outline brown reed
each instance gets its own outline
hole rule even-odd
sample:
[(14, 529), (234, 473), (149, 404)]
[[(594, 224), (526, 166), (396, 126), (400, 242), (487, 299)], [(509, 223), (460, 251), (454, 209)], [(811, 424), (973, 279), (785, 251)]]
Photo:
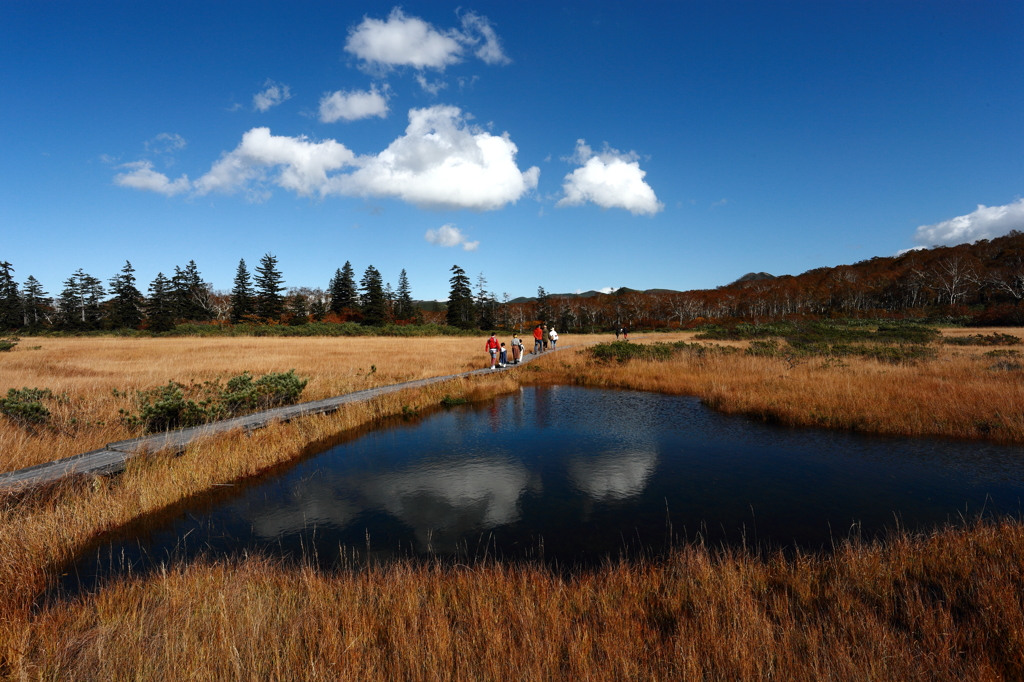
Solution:
[[(305, 447), (387, 415), (434, 406), (444, 394), (482, 398), (515, 389), (521, 382), (560, 382), (703, 395), (719, 407), (793, 423), (820, 423), (811, 413), (837, 415), (829, 425), (882, 431), (917, 428), (923, 433), (1020, 440), (1020, 382), (1012, 373), (990, 370), (980, 354), (942, 350), (938, 360), (908, 367), (847, 360), (844, 366), (799, 365), (738, 355), (599, 366), (573, 351), (549, 356), (522, 370), (386, 396), (342, 412), (276, 425), (255, 434), (197, 444), (180, 457), (155, 456), (136, 462), (120, 477), (73, 481), (0, 503), (0, 676), (9, 679), (621, 679), (1019, 679), (1022, 674), (1024, 527), (1013, 521), (981, 524), (917, 537), (899, 533), (883, 544), (844, 543), (832, 556), (763, 557), (686, 545), (664, 563), (633, 563), (566, 579), (536, 566), (490, 565), (468, 569), (399, 565), (331, 576), (258, 558), (180, 566), (147, 578), (125, 578), (95, 594), (34, 609), (33, 600), (54, 573), (100, 534), (220, 484), (252, 475), (299, 456)], [(997, 404), (1001, 420), (993, 433), (981, 434), (973, 421)], [(867, 411), (874, 400), (904, 413), (902, 421)], [(285, 368), (244, 362), (231, 365), (259, 373)], [(164, 369), (148, 386), (184, 376)], [(482, 344), (465, 352), (482, 361)]]

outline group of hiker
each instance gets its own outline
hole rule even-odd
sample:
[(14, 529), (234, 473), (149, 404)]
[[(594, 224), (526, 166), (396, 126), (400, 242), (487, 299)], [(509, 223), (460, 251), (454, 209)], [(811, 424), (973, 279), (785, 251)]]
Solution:
[[(490, 358), (490, 369), (503, 368), (510, 364), (508, 358), (508, 350), (504, 342), (498, 342), (496, 331), (492, 333), (485, 345), (485, 349)], [(538, 354), (545, 351), (555, 349), (559, 335), (553, 326), (549, 329), (547, 325), (539, 324), (533, 331), (534, 345), (533, 353)], [(515, 333), (511, 341), (512, 364), (518, 364), (523, 361), (526, 351), (523, 342)]]

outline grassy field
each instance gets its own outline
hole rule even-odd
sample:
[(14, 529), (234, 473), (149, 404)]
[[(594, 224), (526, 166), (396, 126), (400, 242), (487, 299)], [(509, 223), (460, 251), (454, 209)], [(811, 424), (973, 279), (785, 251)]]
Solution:
[[(0, 397), (12, 388), (46, 388), (67, 399), (49, 402), (53, 415), (49, 427), (32, 432), (0, 417), (0, 473), (88, 451), (141, 433), (122, 424), (118, 410), (135, 411), (134, 392), (155, 388), (171, 380), (184, 383), (224, 380), (247, 371), (254, 375), (292, 370), (310, 380), (301, 400), (315, 400), (363, 389), (429, 377), (450, 375), (490, 365), (484, 349), (484, 338), (434, 337), (406, 338), (384, 337), (298, 338), (215, 337), (209, 338), (23, 338), (13, 351), (0, 354)], [(584, 343), (607, 336), (565, 336), (565, 342)]]
[[(740, 551), (686, 545), (663, 563), (618, 565), (569, 578), (536, 566), (486, 565), (462, 568), (401, 565), (330, 575), (255, 558), (177, 566), (147, 578), (122, 578), (93, 594), (40, 606), (33, 602), (52, 574), (103, 533), (215, 487), (285, 463), (379, 417), (429, 408), (447, 395), (480, 399), (514, 390), (523, 382), (571, 383), (701, 395), (715, 408), (793, 424), (817, 424), (890, 433), (930, 434), (1024, 442), (1020, 371), (998, 366), (987, 348), (943, 346), (934, 360), (898, 365), (865, 358), (791, 360), (753, 355), (679, 352), (665, 361), (595, 362), (587, 351), (559, 352), (523, 369), (386, 396), (357, 407), (193, 446), (182, 457), (153, 457), (134, 463), (119, 477), (75, 481), (0, 501), (0, 676), (9, 679), (466, 679), (788, 679), (985, 680), (1020, 679), (1024, 672), (1024, 526), (1014, 521), (941, 530), (927, 536), (896, 535), (883, 544), (845, 544), (830, 556), (760, 557)], [(361, 388), (486, 366), (482, 339), (253, 339), (24, 339), (16, 351), (0, 356), (0, 388), (38, 386), (68, 393), (82, 418), (67, 429), (30, 433), (0, 425), (0, 444), (9, 469), (68, 454), (131, 435), (116, 420), (119, 390), (145, 389), (165, 383), (294, 369), (311, 380), (302, 399), (316, 399)], [(692, 334), (678, 334), (646, 341), (692, 340)], [(603, 339), (563, 337), (562, 344)]]

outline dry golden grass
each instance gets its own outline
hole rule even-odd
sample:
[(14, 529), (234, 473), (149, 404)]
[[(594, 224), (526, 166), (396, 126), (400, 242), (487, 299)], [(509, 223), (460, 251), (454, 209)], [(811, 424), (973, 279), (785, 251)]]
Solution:
[[(626, 364), (592, 362), (588, 353), (571, 352), (540, 360), (537, 366), (546, 370), (537, 377), (540, 381), (701, 396), (709, 406), (726, 413), (741, 414), (794, 426), (820, 426), (892, 435), (976, 438), (1024, 444), (1024, 371), (993, 368), (998, 360), (984, 353), (997, 348), (938, 346), (938, 358), (911, 364), (892, 364), (871, 359), (845, 358), (841, 361), (813, 358), (792, 366), (787, 360), (738, 354), (697, 356), (681, 353), (667, 361), (632, 361)], [(1013, 333), (1014, 329), (983, 330)]]
[[(346, 410), (192, 446), (181, 458), (157, 456), (134, 462), (122, 476), (69, 482), (0, 504), (0, 676), (10, 679), (737, 679), (1000, 680), (1024, 676), (1024, 526), (1015, 521), (940, 532), (928, 538), (899, 537), (884, 545), (845, 546), (833, 555), (765, 559), (686, 546), (664, 563), (623, 565), (568, 580), (536, 567), (488, 566), (460, 570), (402, 565), (334, 576), (258, 560), (183, 566), (146, 578), (127, 578), (75, 601), (32, 607), (49, 577), (101, 534), (181, 500), (292, 460), (341, 432), (385, 416), (436, 404), (444, 394), (484, 397), (515, 389), (523, 381), (559, 381), (701, 395), (720, 408), (800, 424), (825, 424), (884, 432), (979, 436), (978, 418), (1001, 421), (987, 436), (1022, 442), (1019, 372), (992, 372), (982, 350), (943, 348), (937, 360), (910, 367), (847, 359), (845, 367), (823, 367), (819, 359), (790, 369), (785, 362), (739, 355), (598, 366), (572, 351), (546, 357), (521, 370), (394, 394)], [(309, 400), (375, 385), (484, 366), (483, 339), (298, 339), (42, 340), (30, 344), (64, 351), (40, 361), (18, 352), (0, 358), (4, 386), (47, 386), (103, 404), (111, 388), (148, 388), (173, 379), (186, 381), (290, 369), (311, 377)]]
[[(14, 351), (0, 354), (0, 396), (12, 388), (48, 388), (58, 394), (67, 394), (71, 400), (56, 409), (52, 428), (34, 435), (0, 417), (0, 473), (66, 457), (139, 435), (121, 424), (118, 409), (137, 411), (130, 397), (114, 397), (114, 389), (134, 395), (134, 391), (154, 388), (173, 380), (184, 383), (223, 379), (248, 371), (255, 375), (294, 369), (298, 375), (311, 379), (301, 399), (314, 400), (427, 377), (446, 376), (490, 365), (481, 338), (450, 337), (408, 338), (378, 337), (333, 338), (313, 337), (285, 338), (162, 338), (140, 339), (102, 338), (23, 338)], [(606, 338), (608, 336), (562, 335), (562, 346)]]
[(199, 441), (179, 457), (157, 455), (130, 461), (126, 472), (114, 478), (97, 477), (69, 481), (24, 495), (0, 498), (0, 672), (22, 658), (24, 642), (32, 633), (31, 600), (45, 587), (47, 579), (102, 534), (138, 518), (227, 483), (245, 478), (292, 460), (343, 433), (389, 415), (403, 414), (403, 407), (415, 411), (437, 405), (443, 396), (479, 398), (513, 390), (518, 386), (508, 373), (472, 380), (458, 379), (422, 388), (386, 395), (333, 413), (273, 425), (248, 435), (239, 432), (214, 441)]
[(987, 525), (915, 538), (900, 536), (884, 545), (846, 545), (832, 555), (759, 558), (740, 552), (683, 546), (664, 562), (622, 564), (567, 579), (535, 566), (493, 565), (459, 568), (400, 564), (332, 575), (258, 559), (177, 566), (143, 579), (123, 579), (92, 596), (48, 607), (35, 617), (18, 659), (8, 668), (11, 678), (86, 680), (577, 680), (896, 680), (961, 681), (1016, 680), (1024, 673), (1024, 526), (1012, 523)]

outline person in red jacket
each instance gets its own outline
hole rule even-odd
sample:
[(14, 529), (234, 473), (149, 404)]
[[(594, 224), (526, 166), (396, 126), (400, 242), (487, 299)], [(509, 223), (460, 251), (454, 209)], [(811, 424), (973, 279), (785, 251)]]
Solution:
[(490, 369), (494, 371), (495, 367), (498, 352), (500, 348), (500, 344), (496, 337), (496, 333), (493, 331), (490, 337), (485, 344), (485, 350), (490, 354)]
[(533, 333), (533, 335), (535, 342), (533, 353), (538, 355), (542, 349), (542, 345), (543, 333), (542, 328), (540, 324), (538, 324)]

